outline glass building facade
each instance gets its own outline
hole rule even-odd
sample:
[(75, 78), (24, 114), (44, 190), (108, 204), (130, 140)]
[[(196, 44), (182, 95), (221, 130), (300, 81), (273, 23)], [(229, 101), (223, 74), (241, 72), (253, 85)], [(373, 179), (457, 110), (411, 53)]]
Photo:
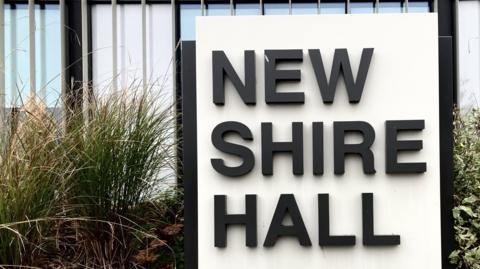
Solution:
[[(429, 1), (413, 0), (394, 1), (390, 0), (344, 0), (315, 1), (311, 0), (233, 0), (229, 1), (209, 0), (117, 0), (115, 4), (109, 0), (24, 0), (20, 1), (5, 1), (3, 8), (4, 22), (3, 45), (3, 75), (0, 79), (0, 88), (5, 99), (4, 107), (19, 107), (32, 91), (50, 107), (56, 107), (62, 92), (71, 92), (78, 88), (88, 91), (91, 87), (100, 92), (123, 87), (146, 80), (150, 84), (156, 84), (169, 92), (172, 102), (178, 96), (181, 49), (181, 41), (195, 40), (195, 16), (248, 16), (263, 15), (267, 16), (286, 15), (298, 16), (307, 15), (391, 13), (439, 12), (440, 35), (452, 36), (458, 49), (457, 65), (459, 96), (471, 96), (480, 93), (478, 83), (480, 58), (476, 57), (478, 41), (478, 27), (480, 20), (478, 1), (459, 0), (453, 1), (433, 0)], [(33, 31), (34, 35), (33, 47), (31, 40)], [(32, 6), (34, 17), (31, 21)]]
[[(422, 12), (431, 12), (431, 2), (425, 1), (408, 2), (408, 12), (405, 2), (395, 1), (391, 1), (385, 2), (379, 1), (377, 7), (374, 1), (349, 2), (348, 7), (346, 2), (327, 2), (323, 1), (315, 2), (280, 2), (267, 2), (262, 4), (250, 4), (246, 3), (234, 5), (231, 10), (229, 4), (204, 4), (204, 11), (203, 15), (208, 16), (253, 15), (302, 15), (325, 14), (344, 14), (348, 13), (355, 14), (382, 13)], [(195, 40), (195, 16), (202, 16), (202, 4), (195, 4), (186, 3), (180, 5), (181, 40)]]
[(50, 4), (41, 5), (36, 4), (34, 8), (35, 18), (35, 57), (33, 63), (30, 62), (29, 54), (30, 50), (29, 44), (31, 36), (29, 31), (28, 8), (27, 4), (11, 4), (4, 7), (4, 46), (5, 86), (4, 90), (6, 107), (15, 107), (27, 100), (32, 85), (29, 76), (29, 68), (30, 64), (35, 64), (35, 88), (39, 97), (46, 102), (48, 106), (52, 107), (57, 105), (61, 93), (60, 76), (61, 65), (60, 60), (60, 18), (58, 5)]

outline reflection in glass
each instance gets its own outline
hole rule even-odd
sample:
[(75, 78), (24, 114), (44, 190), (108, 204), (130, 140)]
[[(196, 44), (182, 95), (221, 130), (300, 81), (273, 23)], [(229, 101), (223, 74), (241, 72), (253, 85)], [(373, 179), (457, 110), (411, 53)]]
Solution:
[(230, 9), (230, 5), (228, 4), (209, 4), (207, 5), (206, 6), (206, 12), (207, 16), (227, 16), (231, 15)]
[(264, 4), (264, 11), (265, 15), (288, 15), (289, 13), (289, 7), (288, 3), (268, 3)]
[(350, 10), (352, 14), (362, 14), (373, 13), (374, 11), (374, 6), (373, 2), (352, 2), (350, 5)]
[(320, 13), (323, 14), (345, 14), (345, 3), (321, 3), (320, 8)]
[(197, 16), (201, 16), (201, 6), (198, 4), (181, 4), (180, 7), (180, 31), (181, 39), (185, 41), (186, 40), (195, 40), (195, 17)]
[(402, 13), (402, 9), (401, 2), (380, 2), (379, 7), (379, 13)]
[(315, 3), (293, 3), (292, 6), (292, 13), (293, 15), (310, 14), (317, 14), (318, 12), (318, 5)]
[(255, 15), (261, 15), (260, 12), (260, 5), (258, 4), (236, 4), (235, 7), (235, 14), (236, 16)]

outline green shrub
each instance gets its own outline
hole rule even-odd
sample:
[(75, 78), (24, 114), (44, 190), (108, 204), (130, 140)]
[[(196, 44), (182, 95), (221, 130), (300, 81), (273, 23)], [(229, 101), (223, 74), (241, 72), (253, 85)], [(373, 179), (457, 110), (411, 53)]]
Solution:
[(175, 181), (175, 118), (173, 109), (159, 101), (162, 97), (139, 88), (128, 89), (130, 94), (109, 94), (91, 103), (86, 111), (72, 111), (66, 129), (57, 116), (47, 111), (40, 102), (32, 101), (24, 106), (9, 126), (4, 128), (0, 148), (0, 266), (34, 266), (44, 268), (138, 268), (181, 267), (182, 257), (183, 201), (182, 192), (172, 185)]
[(465, 268), (480, 269), (480, 111), (473, 111), (462, 115), (458, 111), (455, 115), (454, 128), (454, 198), (455, 206), (453, 210), (455, 237), (457, 244), (457, 249), (450, 256), (450, 260), (458, 268)]

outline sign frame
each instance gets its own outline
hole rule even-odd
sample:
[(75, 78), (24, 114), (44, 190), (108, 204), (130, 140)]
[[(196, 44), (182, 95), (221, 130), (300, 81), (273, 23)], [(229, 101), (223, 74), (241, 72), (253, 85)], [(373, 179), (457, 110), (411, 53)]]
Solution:
[[(198, 269), (198, 229), (197, 192), (197, 128), (196, 105), (196, 46), (195, 41), (181, 41), (181, 78), (179, 82), (180, 95), (177, 107), (180, 115), (178, 124), (182, 126), (180, 130), (182, 138), (179, 148), (180, 165), (182, 173), (181, 182), (184, 189), (184, 219), (185, 223), (184, 238), (184, 260), (186, 269)], [(439, 92), (440, 160), (440, 190), (441, 214), (441, 243), (442, 269), (453, 269), (454, 267), (449, 261), (449, 255), (455, 249), (454, 231), (453, 227), (454, 223), (452, 212), (454, 203), (453, 198), (453, 113), (454, 79), (453, 41), (451, 36), (439, 36)]]

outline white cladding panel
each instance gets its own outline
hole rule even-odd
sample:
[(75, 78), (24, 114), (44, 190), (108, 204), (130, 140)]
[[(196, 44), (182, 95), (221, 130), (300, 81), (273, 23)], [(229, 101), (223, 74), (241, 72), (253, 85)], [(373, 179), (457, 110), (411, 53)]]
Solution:
[(459, 82), (459, 94), (458, 99), (459, 105), (464, 111), (468, 111), (470, 109), (480, 107), (480, 1), (460, 1), (458, 4), (458, 42)]
[[(198, 256), (200, 269), (274, 268), (279, 269), (301, 268), (410, 269), (441, 269), (440, 202), (438, 88), (438, 38), (436, 14), (375, 14), (371, 15), (351, 15), (235, 17), (197, 17), (197, 48), (198, 208)], [(320, 49), (329, 76), (334, 50), (338, 48), (348, 48), (353, 70), (356, 75), (362, 50), (369, 47), (375, 49), (361, 101), (355, 105), (349, 104), (343, 80), (338, 85), (334, 103), (330, 105), (323, 105), (308, 54), (307, 49)], [(360, 158), (347, 158), (344, 176), (333, 175), (333, 121), (368, 121), (376, 130), (376, 139), (372, 149), (375, 155), (376, 175), (368, 176), (363, 173)], [(280, 84), (279, 91), (305, 92), (305, 105), (266, 105), (264, 99), (264, 49), (304, 49), (304, 63), (292, 64), (281, 64), (280, 68), (301, 69), (301, 83)], [(244, 77), (243, 56), (244, 50), (256, 50), (257, 105), (252, 107), (244, 105), (230, 82), (226, 83), (225, 106), (214, 106), (212, 99), (212, 50), (224, 50), (240, 77)], [(210, 158), (223, 158), (228, 165), (238, 165), (240, 160), (216, 150), (211, 142), (211, 133), (215, 126), (223, 121), (239, 121), (249, 126), (255, 141), (246, 142), (235, 136), (227, 139), (249, 146), (256, 156), (255, 168), (247, 175), (240, 178), (226, 178), (215, 171), (210, 164)], [(421, 132), (402, 134), (399, 139), (423, 139), (423, 151), (399, 155), (399, 161), (427, 162), (427, 172), (422, 174), (393, 176), (385, 174), (385, 120), (402, 120), (425, 119), (425, 129)], [(304, 157), (305, 171), (303, 176), (292, 176), (291, 155), (274, 156), (274, 176), (264, 177), (261, 172), (260, 122), (272, 122), (274, 141), (291, 141), (291, 122), (304, 122)], [(258, 226), (258, 248), (245, 247), (245, 228), (237, 227), (228, 228), (226, 249), (214, 248), (214, 198), (218, 194), (227, 194), (227, 211), (231, 214), (245, 213), (245, 194), (257, 194)], [(312, 242), (312, 247), (301, 247), (295, 239), (280, 239), (272, 249), (262, 247), (278, 198), (281, 193), (294, 193)], [(400, 234), (402, 244), (391, 247), (366, 247), (362, 245), (361, 192), (374, 192), (375, 234)], [(330, 227), (332, 235), (357, 235), (355, 247), (318, 247), (317, 193), (330, 193)], [(312, 176), (312, 125), (314, 121), (324, 121), (325, 169), (323, 176)], [(347, 141), (358, 141), (360, 137), (348, 137)]]

